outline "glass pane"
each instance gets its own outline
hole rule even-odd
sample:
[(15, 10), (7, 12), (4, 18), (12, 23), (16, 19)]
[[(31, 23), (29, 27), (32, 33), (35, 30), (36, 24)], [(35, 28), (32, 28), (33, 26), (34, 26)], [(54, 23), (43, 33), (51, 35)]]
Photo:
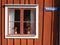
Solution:
[(20, 22), (9, 22), (9, 34), (20, 34)]
[(14, 17), (15, 21), (20, 21), (20, 10), (15, 10), (15, 19)]
[(15, 11), (13, 10), (9, 10), (9, 21), (14, 21)]
[(20, 34), (20, 10), (18, 10), (12, 9), (14, 10), (10, 9), (9, 12), (9, 34)]
[[(14, 21), (20, 21), (20, 10), (15, 10), (15, 16)], [(17, 34), (20, 34), (20, 23), (18, 22), (14, 22), (14, 27), (16, 27), (18, 29), (16, 30)]]
[(14, 27), (14, 22), (9, 22), (9, 28), (10, 28)]
[(20, 23), (18, 22), (14, 22), (14, 27), (18, 28), (17, 29), (16, 32), (17, 30), (17, 34), (20, 34)]
[(9, 12), (9, 21), (20, 21), (20, 10), (14, 10), (10, 9)]
[(36, 25), (34, 24), (36, 24), (35, 20), (36, 22), (36, 17), (35, 13), (36, 15), (35, 10), (24, 10), (24, 34), (28, 34), (28, 33), (32, 34), (36, 34)]
[(32, 25), (29, 23), (24, 23), (24, 34), (28, 34), (28, 27)]
[(24, 10), (24, 21), (30, 21), (30, 10)]

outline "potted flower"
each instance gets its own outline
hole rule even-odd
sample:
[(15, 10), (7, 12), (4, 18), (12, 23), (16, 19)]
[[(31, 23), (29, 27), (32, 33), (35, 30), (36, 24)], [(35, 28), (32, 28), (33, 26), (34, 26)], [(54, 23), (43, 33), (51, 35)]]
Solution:
[(32, 29), (32, 27), (30, 26), (28, 26), (27, 31), (28, 34), (30, 34), (30, 32)]
[(14, 30), (15, 30), (15, 34), (17, 34), (17, 27), (15, 27)]
[(15, 34), (17, 34), (17, 27), (13, 27), (12, 29), (13, 29)]

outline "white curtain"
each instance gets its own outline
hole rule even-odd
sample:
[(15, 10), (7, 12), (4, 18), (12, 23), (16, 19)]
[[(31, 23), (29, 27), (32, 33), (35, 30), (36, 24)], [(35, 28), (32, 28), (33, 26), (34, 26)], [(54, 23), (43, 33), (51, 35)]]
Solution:
[(34, 10), (31, 10), (31, 18), (30, 16), (31, 20), (31, 28), (32, 26), (31, 34), (35, 33), (34, 32)]
[[(9, 34), (13, 34), (15, 32), (11, 29), (14, 27), (14, 22), (9, 22)], [(14, 21), (14, 10), (10, 10), (9, 13), (9, 21)]]

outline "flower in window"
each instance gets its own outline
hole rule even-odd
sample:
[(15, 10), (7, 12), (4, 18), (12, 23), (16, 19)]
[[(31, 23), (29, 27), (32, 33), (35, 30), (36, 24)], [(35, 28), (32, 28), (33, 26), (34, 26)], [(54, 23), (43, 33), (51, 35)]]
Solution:
[(30, 27), (29, 25), (27, 29), (28, 32), (26, 33), (30, 34), (30, 32), (32, 29), (31, 25)]
[(32, 27), (30, 26), (26, 29), (30, 31), (31, 29), (32, 31)]
[(17, 27), (13, 27), (12, 29), (13, 29), (15, 34), (17, 34)]

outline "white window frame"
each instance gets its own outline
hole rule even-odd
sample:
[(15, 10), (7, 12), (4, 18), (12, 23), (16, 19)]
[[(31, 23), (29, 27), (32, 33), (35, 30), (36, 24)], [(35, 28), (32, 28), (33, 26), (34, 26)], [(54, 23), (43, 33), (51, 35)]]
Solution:
[[(38, 15), (38, 4), (5, 4), (5, 38), (38, 38), (38, 18), (39, 20)], [(12, 36), (8, 35), (8, 8), (36, 8), (36, 35), (35, 36), (31, 35), (27, 36), (27, 35), (22, 36), (14, 35), (10, 35)]]

